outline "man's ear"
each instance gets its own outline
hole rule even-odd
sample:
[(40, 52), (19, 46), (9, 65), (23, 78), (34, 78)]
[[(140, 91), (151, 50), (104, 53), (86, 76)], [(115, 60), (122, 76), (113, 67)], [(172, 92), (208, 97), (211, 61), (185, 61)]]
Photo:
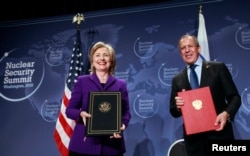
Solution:
[(199, 45), (198, 50), (199, 55), (201, 51), (201, 47)]

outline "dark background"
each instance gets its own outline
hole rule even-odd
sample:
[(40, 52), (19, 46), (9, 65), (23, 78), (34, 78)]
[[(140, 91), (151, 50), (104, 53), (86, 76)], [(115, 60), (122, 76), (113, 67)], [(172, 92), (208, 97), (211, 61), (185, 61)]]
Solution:
[(47, 17), (58, 16), (67, 14), (80, 13), (102, 10), (111, 9), (122, 8), (134, 6), (140, 6), (149, 4), (153, 4), (174, 1), (179, 1), (177, 0), (36, 0), (32, 1), (28, 0), (15, 0), (13, 1), (2, 1), (1, 4), (1, 19), (0, 17), (1, 22), (17, 20), (31, 19), (36, 18), (42, 18)]

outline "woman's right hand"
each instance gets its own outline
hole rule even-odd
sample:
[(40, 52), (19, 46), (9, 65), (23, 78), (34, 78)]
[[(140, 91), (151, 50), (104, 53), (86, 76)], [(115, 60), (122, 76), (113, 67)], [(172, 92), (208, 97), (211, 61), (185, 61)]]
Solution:
[(90, 114), (85, 111), (81, 111), (80, 115), (82, 118), (84, 125), (86, 125), (86, 118), (91, 117), (91, 114)]

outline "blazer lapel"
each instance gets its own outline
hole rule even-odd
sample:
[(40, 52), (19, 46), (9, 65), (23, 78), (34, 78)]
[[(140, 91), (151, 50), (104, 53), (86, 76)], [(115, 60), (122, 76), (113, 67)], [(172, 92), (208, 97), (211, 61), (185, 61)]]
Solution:
[(98, 78), (96, 74), (94, 72), (90, 77), (91, 81), (92, 80), (99, 90), (103, 90), (103, 87), (102, 87)]
[(105, 85), (104, 86), (104, 90), (106, 90), (117, 80), (112, 76), (110, 75)]
[(100, 91), (104, 91), (108, 89), (110, 86), (111, 85), (115, 82), (116, 79), (112, 76), (109, 76), (109, 77), (105, 85), (103, 86), (105, 87), (102, 86), (96, 74), (95, 73), (91, 75), (90, 78), (95, 84), (98, 88)]

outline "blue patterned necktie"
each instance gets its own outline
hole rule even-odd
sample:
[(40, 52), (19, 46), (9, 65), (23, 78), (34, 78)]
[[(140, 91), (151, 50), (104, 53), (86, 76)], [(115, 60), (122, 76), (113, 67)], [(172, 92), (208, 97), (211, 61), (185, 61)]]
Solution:
[(195, 67), (198, 65), (192, 64), (194, 65), (190, 65), (190, 84), (193, 90), (194, 89), (199, 87), (199, 85), (198, 78), (196, 72), (195, 71)]

